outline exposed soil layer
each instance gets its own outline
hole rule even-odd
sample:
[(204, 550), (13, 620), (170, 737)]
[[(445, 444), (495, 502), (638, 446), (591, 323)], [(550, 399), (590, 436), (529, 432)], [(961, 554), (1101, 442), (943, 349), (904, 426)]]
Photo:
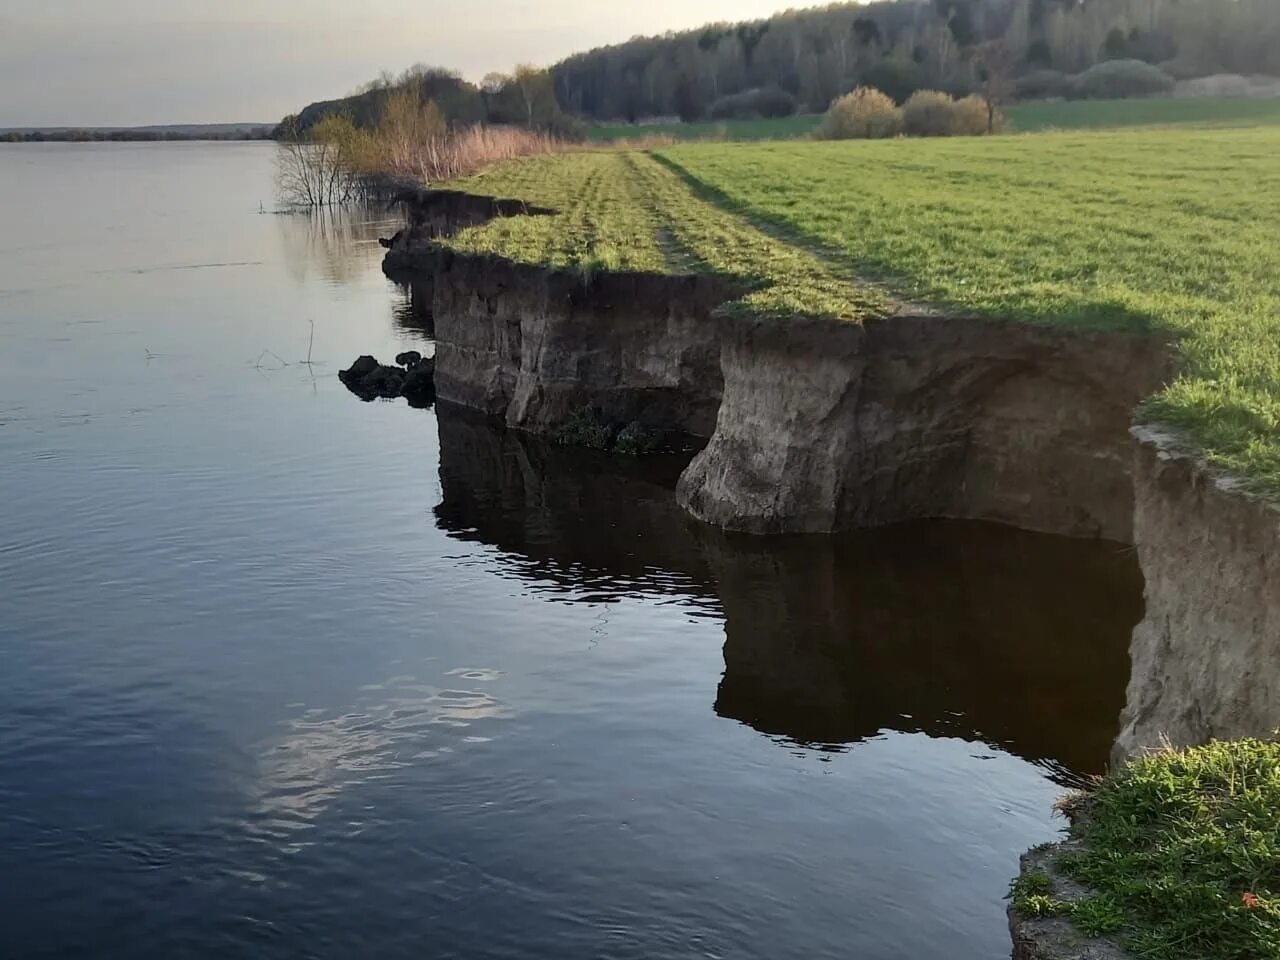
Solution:
[(513, 264), (496, 258), (476, 258), (437, 250), (432, 257), (437, 344), (436, 387), (439, 397), (499, 417), (508, 425), (536, 432), (551, 432), (576, 412), (589, 407), (604, 423), (638, 423), (648, 429), (705, 438), (712, 434), (722, 391), (718, 329), (710, 319), (713, 308), (734, 294), (731, 286), (717, 277), (603, 273), (592, 277)]
[(1136, 543), (1145, 579), (1146, 615), (1134, 632), (1131, 648), (1132, 668), (1121, 732), (1113, 758), (1118, 761), (1166, 739), (1176, 746), (1197, 745), (1213, 738), (1271, 737), (1280, 725), (1280, 556), (1280, 509), (1242, 491), (1236, 482), (1207, 467), (1191, 453), (1175, 431), (1140, 426), (1135, 430)]
[(984, 518), (1045, 532), (1128, 541), (1131, 535), (1132, 493), (1128, 428), (1134, 406), (1163, 383), (1170, 370), (1169, 351), (1156, 341), (1132, 335), (1071, 333), (1050, 328), (927, 315), (900, 315), (859, 325), (812, 321), (780, 323), (732, 319), (723, 324), (721, 364), (725, 384), (715, 434), (679, 482), (679, 499), (692, 513), (720, 527), (756, 533), (821, 532), (884, 524), (921, 517)]

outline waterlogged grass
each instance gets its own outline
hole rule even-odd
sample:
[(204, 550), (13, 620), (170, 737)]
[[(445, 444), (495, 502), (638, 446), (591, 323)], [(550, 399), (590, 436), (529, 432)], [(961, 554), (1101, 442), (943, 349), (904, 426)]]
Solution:
[(1048, 876), (1027, 874), (1010, 891), (1017, 908), (1032, 916), (1068, 916), (1088, 934), (1115, 936), (1138, 957), (1156, 960), (1207, 958), (1214, 960), (1262, 960), (1280, 955), (1280, 744), (1255, 741), (1217, 742), (1185, 751), (1168, 751), (1135, 761), (1102, 782), (1087, 802), (1088, 816), (1079, 832), (1084, 852), (1060, 857), (1057, 868), (1091, 888), (1095, 895), (1074, 905), (1054, 900)]
[(990, 138), (828, 143), (704, 144), (664, 148), (657, 155), (678, 168), (722, 208), (795, 239), (799, 245), (819, 247), (904, 295), (980, 316), (1089, 329), (1145, 331), (1177, 339), (1186, 365), (1177, 380), (1145, 404), (1144, 417), (1187, 428), (1212, 462), (1243, 474), (1261, 491), (1280, 496), (1280, 126), (1248, 129), (1163, 129)]
[(587, 275), (600, 270), (715, 274), (740, 281), (746, 293), (724, 309), (778, 317), (807, 316), (857, 320), (885, 310), (887, 297), (857, 284), (851, 265), (827, 260), (801, 245), (775, 238), (697, 194), (680, 170), (668, 162), (642, 152), (598, 151), (514, 161), (455, 185), (473, 192), (520, 199), (556, 210), (556, 215), (502, 219), (463, 231), (446, 243), (461, 252), (500, 255), (516, 261), (579, 271)]

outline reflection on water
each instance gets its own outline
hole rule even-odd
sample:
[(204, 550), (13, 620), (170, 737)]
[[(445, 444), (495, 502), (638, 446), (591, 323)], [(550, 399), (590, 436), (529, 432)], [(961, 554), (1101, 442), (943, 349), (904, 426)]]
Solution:
[(351, 205), (316, 209), (290, 209), (267, 214), (273, 218), (278, 228), (287, 269), (294, 279), (304, 283), (314, 272), (330, 283), (344, 284), (363, 279), (381, 263), (384, 251), (378, 241), (393, 234), (403, 222), (397, 210), (380, 205)]
[(562, 600), (599, 602), (644, 592), (701, 593), (709, 609), (725, 618), (724, 673), (715, 700), (715, 711), (793, 744), (830, 750), (892, 730), (958, 737), (996, 745), (1047, 766), (1062, 781), (1103, 771), (1123, 700), (1129, 633), (1141, 615), (1141, 578), (1133, 552), (1115, 544), (1070, 540), (974, 522), (922, 522), (834, 537), (729, 538), (694, 522), (677, 507), (671, 491), (680, 460), (638, 463), (558, 448), (446, 408), (439, 417), (443, 501), (436, 511), (439, 524), (456, 536), (499, 545), (507, 574), (532, 580), (538, 593)]
[(496, 676), (494, 670), (456, 668), (447, 675), (467, 687), (442, 688), (404, 676), (361, 686), (341, 712), (323, 708), (301, 709), (277, 739), (260, 746), (263, 758), (257, 783), (258, 799), (250, 818), (253, 833), (284, 843), (301, 842), (297, 830), (312, 826), (325, 807), (343, 790), (447, 754), (460, 745), (487, 741), (485, 722), (510, 716), (505, 706), (478, 686)]
[(932, 522), (905, 525), (835, 538), (803, 538), (765, 547), (738, 541), (712, 560), (726, 615), (725, 673), (716, 698), (716, 712), (798, 743), (826, 745), (850, 744), (889, 729), (983, 741), (1049, 766), (1060, 779), (1102, 772), (1117, 726), (1128, 670), (1127, 639), (1141, 612), (1141, 580), (1134, 556), (1117, 545), (1067, 540), (978, 523)]
[(392, 315), (395, 323), (402, 329), (432, 340), (435, 335), (435, 327), (432, 312), (432, 294), (430, 282), (423, 279), (395, 279), (400, 296), (392, 306)]

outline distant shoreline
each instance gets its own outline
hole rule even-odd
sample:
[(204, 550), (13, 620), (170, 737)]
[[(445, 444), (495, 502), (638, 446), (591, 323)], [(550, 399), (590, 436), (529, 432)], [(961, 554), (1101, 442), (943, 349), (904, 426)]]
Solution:
[(0, 142), (140, 142), (206, 140), (262, 140), (271, 139), (275, 123), (228, 123), (224, 124), (190, 124), (156, 125), (136, 127), (22, 127), (0, 128)]

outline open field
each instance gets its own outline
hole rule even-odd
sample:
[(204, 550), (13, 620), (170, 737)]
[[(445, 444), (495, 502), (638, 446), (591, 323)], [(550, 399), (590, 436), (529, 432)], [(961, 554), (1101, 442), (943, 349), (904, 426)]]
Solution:
[[(1049, 129), (1070, 130), (1137, 126), (1180, 125), (1244, 126), (1280, 123), (1280, 100), (1206, 99), (1136, 99), (1105, 101), (1034, 101), (1012, 105), (1006, 110), (1009, 132), (1034, 132)], [(596, 126), (589, 128), (588, 135), (594, 141), (626, 140), (649, 135), (666, 135), (681, 140), (719, 139), (737, 141), (793, 139), (810, 135), (822, 120), (820, 115), (801, 115), (771, 120), (740, 120), (658, 124), (641, 126), (627, 125)]]
[(464, 232), (455, 244), (525, 261), (586, 269), (701, 270), (738, 276), (756, 289), (733, 307), (777, 315), (812, 314), (857, 320), (884, 310), (886, 298), (853, 282), (854, 274), (879, 281), (894, 293), (962, 312), (1017, 322), (1142, 331), (1179, 338), (1186, 365), (1180, 379), (1147, 403), (1147, 416), (1190, 429), (1213, 461), (1249, 476), (1258, 488), (1280, 495), (1280, 161), (1279, 126), (1250, 129), (1166, 129), (988, 138), (829, 143), (690, 144), (653, 151), (587, 153), (514, 163), (467, 182), (477, 192), (516, 196), (564, 211), (555, 217), (519, 218)]
[(1049, 102), (1030, 102), (1014, 105), (1008, 110), (1010, 130), (1014, 132), (1033, 132), (1049, 129), (1065, 130), (1168, 125), (1248, 126), (1280, 123), (1280, 99), (1169, 99), (1158, 98), (1103, 101), (1084, 100)]
[(709, 121), (683, 123), (679, 122), (636, 125), (625, 124), (592, 126), (588, 130), (588, 136), (592, 141), (603, 142), (659, 135), (671, 136), (679, 140), (723, 139), (740, 141), (782, 139), (789, 139), (804, 136), (812, 132), (821, 120), (820, 115), (798, 115), (790, 117), (771, 119)]

